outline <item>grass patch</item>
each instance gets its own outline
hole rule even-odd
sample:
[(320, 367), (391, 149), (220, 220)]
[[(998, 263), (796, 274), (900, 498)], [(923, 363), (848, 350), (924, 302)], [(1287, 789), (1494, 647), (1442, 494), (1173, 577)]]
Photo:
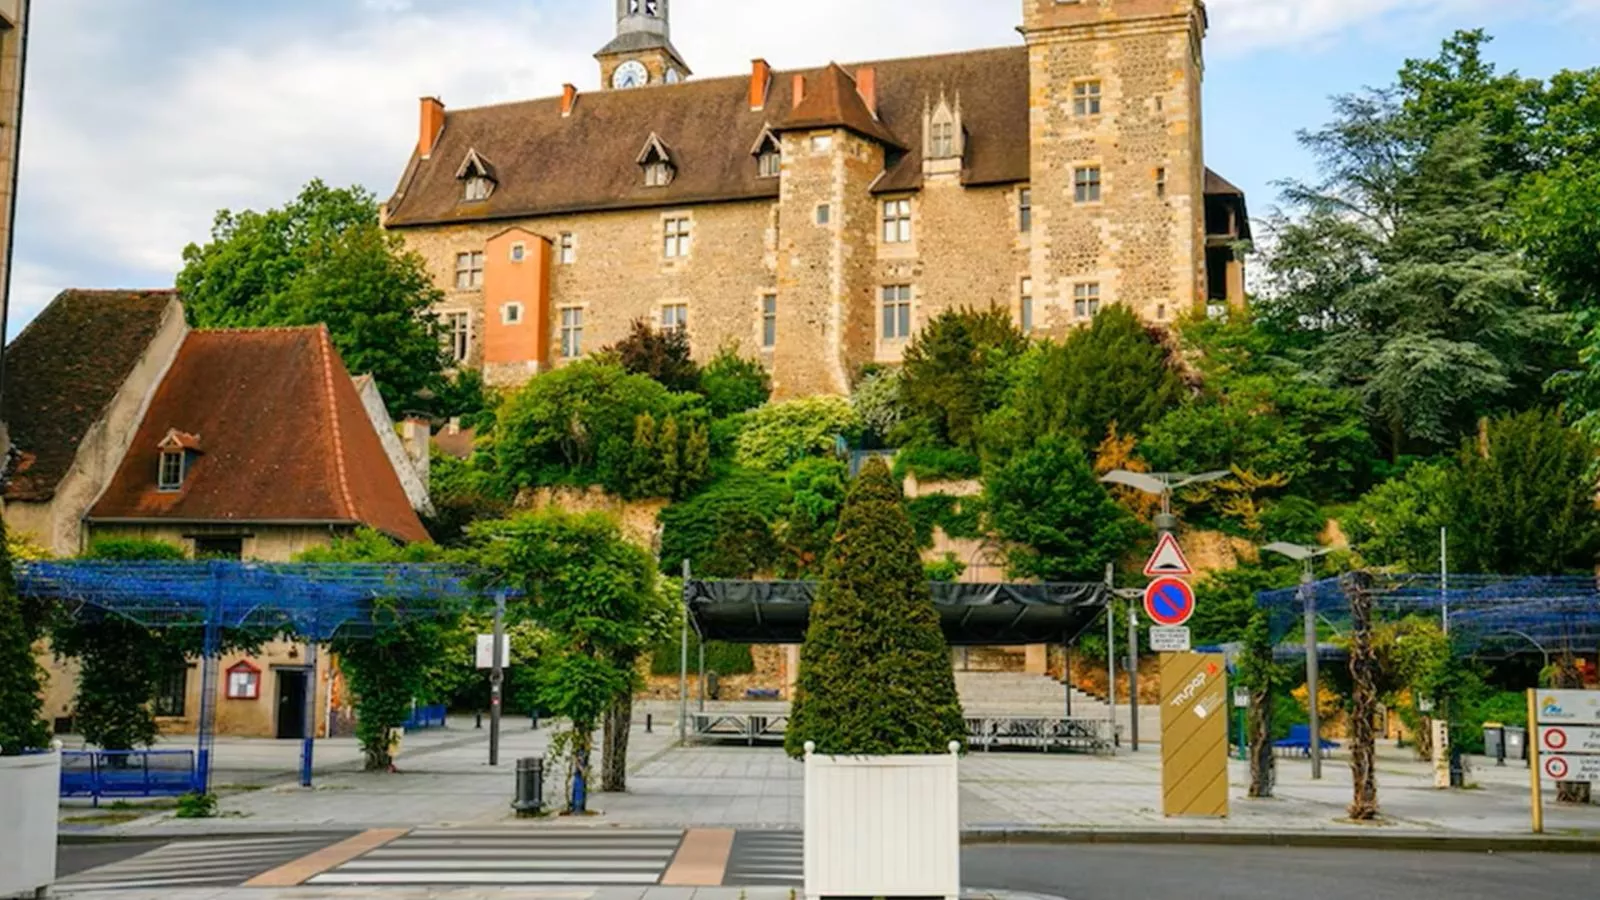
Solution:
[(142, 818), (142, 814), (135, 812), (120, 812), (106, 811), (97, 813), (66, 817), (61, 820), (64, 824), (81, 825), (113, 825), (126, 823)]

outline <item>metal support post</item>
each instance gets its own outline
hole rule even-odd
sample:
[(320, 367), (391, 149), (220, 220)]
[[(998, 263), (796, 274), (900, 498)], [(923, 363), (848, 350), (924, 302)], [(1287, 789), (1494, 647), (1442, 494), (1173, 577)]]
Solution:
[(698, 648), (698, 667), (699, 675), (698, 712), (705, 712), (707, 696), (707, 677), (705, 653), (705, 640), (701, 637)]
[(1304, 633), (1308, 695), (1308, 707), (1310, 742), (1311, 777), (1314, 781), (1322, 778), (1322, 737), (1320, 729), (1319, 692), (1319, 649), (1317, 641), (1315, 598), (1311, 561), (1307, 560), (1302, 574), (1301, 589), (1304, 612)]
[(223, 592), (221, 568), (215, 561), (209, 564), (211, 590), (204, 628), (201, 697), (196, 761), (198, 770), (195, 774), (200, 793), (209, 793), (211, 784), (211, 759), (214, 742), (221, 641), (221, 622), (223, 611)]
[(1071, 674), (1072, 656), (1072, 645), (1068, 642), (1064, 642), (1063, 647), (1064, 662), (1063, 667), (1063, 682), (1065, 689), (1065, 712), (1068, 719), (1073, 718), (1072, 702), (1073, 686)]
[(1128, 639), (1129, 653), (1129, 669), (1128, 674), (1130, 709), (1130, 744), (1132, 751), (1137, 752), (1139, 747), (1138, 686), (1137, 682), (1138, 670), (1138, 639), (1139, 627), (1137, 610), (1130, 606)]
[(504, 671), (503, 642), (505, 633), (506, 591), (502, 589), (496, 593), (496, 604), (493, 625), (491, 658), (492, 662), (490, 681), (491, 686), (490, 711), (489, 766), (499, 766)]
[(688, 708), (688, 691), (687, 687), (689, 610), (688, 606), (689, 584), (691, 577), (691, 565), (689, 560), (685, 559), (682, 564), (683, 584), (683, 602), (680, 643), (679, 719), (678, 724), (678, 736), (680, 744), (687, 744)]
[(1106, 569), (1106, 585), (1108, 593), (1106, 617), (1107, 625), (1107, 663), (1108, 667), (1107, 696), (1109, 717), (1111, 724), (1113, 745), (1117, 745), (1116, 734), (1116, 666), (1115, 662), (1116, 650), (1114, 631), (1115, 625), (1114, 590), (1114, 563), (1108, 563)]
[(305, 659), (307, 667), (306, 681), (308, 686), (303, 709), (303, 734), (301, 760), (300, 783), (303, 788), (311, 788), (314, 762), (318, 677), (318, 647), (315, 633), (308, 639)]

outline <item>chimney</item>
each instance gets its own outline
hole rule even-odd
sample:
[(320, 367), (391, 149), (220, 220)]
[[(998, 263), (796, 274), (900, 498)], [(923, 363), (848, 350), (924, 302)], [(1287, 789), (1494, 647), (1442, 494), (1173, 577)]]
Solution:
[(420, 104), (421, 110), (418, 149), (419, 156), (424, 159), (429, 158), (441, 135), (445, 124), (445, 105), (436, 97), (423, 97)]
[(874, 119), (878, 119), (878, 112), (875, 68), (870, 66), (860, 66), (854, 74), (858, 92)]
[(411, 462), (424, 487), (428, 486), (430, 471), (431, 425), (428, 420), (411, 416), (401, 422), (399, 430), (402, 443)]
[(564, 84), (561, 105), (562, 117), (570, 117), (573, 111), (578, 95), (578, 90), (573, 84)]
[(794, 107), (798, 107), (803, 101), (805, 96), (805, 80), (803, 74), (796, 73), (793, 77), (793, 103)]
[(754, 111), (764, 109), (770, 88), (771, 80), (771, 68), (765, 59), (758, 59), (752, 60), (752, 71), (749, 95), (750, 101), (750, 108)]

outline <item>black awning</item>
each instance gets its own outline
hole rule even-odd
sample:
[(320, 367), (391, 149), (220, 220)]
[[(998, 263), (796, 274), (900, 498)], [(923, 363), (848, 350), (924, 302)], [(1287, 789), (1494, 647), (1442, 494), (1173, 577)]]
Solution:
[[(1108, 592), (1104, 584), (966, 584), (934, 583), (930, 586), (948, 644), (955, 646), (995, 646), (1068, 643), (1094, 624), (1107, 604)], [(706, 640), (753, 644), (798, 644), (804, 641), (815, 582), (690, 581), (685, 584), (685, 596), (694, 626)]]

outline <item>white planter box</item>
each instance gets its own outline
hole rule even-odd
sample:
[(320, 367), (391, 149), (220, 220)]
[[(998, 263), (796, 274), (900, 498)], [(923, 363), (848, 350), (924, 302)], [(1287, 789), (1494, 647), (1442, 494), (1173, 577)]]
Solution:
[(943, 897), (955, 900), (960, 894), (959, 745), (952, 742), (950, 755), (830, 757), (816, 755), (808, 742), (805, 760), (805, 814), (804, 855), (805, 895), (810, 900), (826, 897)]
[(60, 776), (60, 753), (0, 758), (0, 898), (23, 894), (35, 894), (50, 886), (55, 879)]

